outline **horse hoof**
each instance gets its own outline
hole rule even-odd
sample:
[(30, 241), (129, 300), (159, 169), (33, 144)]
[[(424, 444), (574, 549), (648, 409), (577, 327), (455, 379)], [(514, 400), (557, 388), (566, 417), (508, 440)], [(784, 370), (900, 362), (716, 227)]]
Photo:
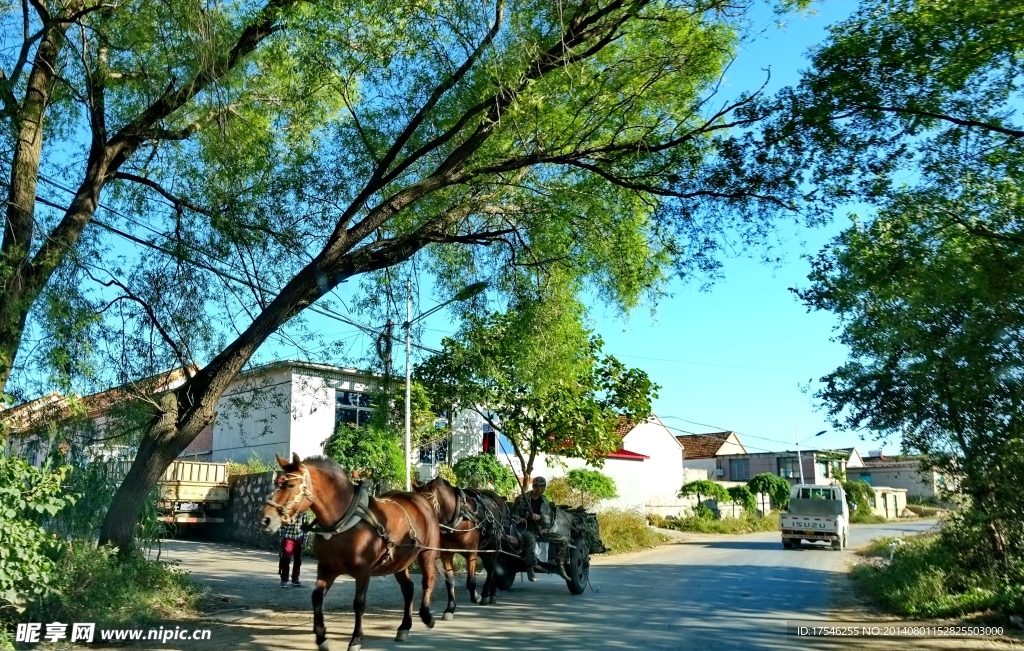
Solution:
[(480, 604), (485, 602), (484, 598), (483, 598), (479, 595), (474, 595), (470, 598), (473, 603)]
[(318, 651), (329, 651), (330, 647), (329, 643), (326, 640), (318, 644)]
[(495, 596), (492, 595), (489, 599), (488, 603), (490, 604), (488, 605), (494, 605), (496, 604), (496, 600)]
[(430, 629), (434, 628), (435, 624), (435, 620), (431, 615), (429, 618), (425, 619), (424, 620), (425, 625)]
[(403, 642), (408, 641), (409, 637), (409, 630), (399, 630), (394, 641), (399, 642)]
[(454, 613), (452, 612), (447, 611), (443, 613), (442, 618), (445, 621), (450, 621), (454, 619)]

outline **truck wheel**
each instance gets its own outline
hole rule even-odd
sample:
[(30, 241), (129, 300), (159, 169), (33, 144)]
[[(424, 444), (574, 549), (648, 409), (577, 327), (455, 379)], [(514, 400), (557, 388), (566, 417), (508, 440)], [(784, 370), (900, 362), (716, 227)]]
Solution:
[(842, 538), (838, 537), (832, 541), (831, 545), (834, 550), (838, 551), (842, 551), (844, 546)]
[(793, 548), (793, 544), (791, 541), (787, 540), (782, 540), (782, 545), (784, 549), (791, 549)]
[(570, 551), (570, 557), (567, 569), (567, 574), (569, 578), (567, 585), (571, 594), (576, 595), (582, 594), (585, 590), (589, 580), (590, 557), (587, 539), (581, 536), (572, 541), (574, 546)]

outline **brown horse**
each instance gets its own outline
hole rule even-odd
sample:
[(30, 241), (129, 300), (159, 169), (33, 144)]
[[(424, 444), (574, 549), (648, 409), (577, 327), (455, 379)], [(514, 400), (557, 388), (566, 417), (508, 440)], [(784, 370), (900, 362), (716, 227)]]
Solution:
[[(461, 550), (457, 552), (443, 550), (440, 555), (443, 566), (448, 598), (448, 603), (443, 615), (444, 620), (453, 619), (456, 608), (453, 562), (455, 552), (461, 554), (467, 561), (467, 589), (473, 603), (494, 604), (496, 589), (494, 575), (502, 525), (508, 519), (506, 502), (494, 492), (474, 489), (457, 489), (440, 476), (425, 484), (414, 487), (417, 492), (427, 497), (436, 511), (441, 530), (441, 547), (447, 550)], [(478, 557), (482, 559), (486, 575), (481, 597), (477, 595), (475, 574)], [(477, 554), (482, 549), (485, 553)]]
[(328, 650), (322, 607), (325, 595), (339, 575), (349, 575), (357, 581), (354, 601), (355, 627), (348, 647), (349, 651), (360, 651), (362, 641), (362, 619), (365, 611), (367, 590), (371, 576), (395, 575), (404, 597), (404, 616), (396, 637), (397, 641), (406, 641), (412, 625), (412, 607), (414, 586), (409, 569), (412, 563), (418, 560), (422, 575), (423, 596), (419, 612), (422, 621), (431, 628), (435, 625), (430, 610), (430, 599), (435, 577), (435, 562), (440, 541), (439, 524), (431, 504), (423, 497), (413, 493), (391, 492), (374, 499), (362, 485), (353, 485), (343, 469), (335, 461), (321, 457), (307, 458), (304, 462), (294, 453), (291, 463), (278, 456), (282, 471), (276, 479), (276, 490), (264, 507), (262, 521), (264, 531), (272, 533), (310, 507), (317, 519), (311, 530), (316, 535), (317, 581), (312, 596), (316, 641), (321, 651)]

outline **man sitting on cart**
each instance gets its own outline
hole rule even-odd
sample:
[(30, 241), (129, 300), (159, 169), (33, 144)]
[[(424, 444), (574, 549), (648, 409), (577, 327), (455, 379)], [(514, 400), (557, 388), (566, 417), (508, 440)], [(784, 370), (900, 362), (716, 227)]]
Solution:
[[(514, 502), (511, 511), (512, 517), (522, 519), (526, 524), (525, 531), (520, 532), (524, 552), (523, 556), (527, 569), (527, 576), (530, 581), (536, 581), (535, 566), (538, 562), (536, 550), (537, 536), (543, 536), (548, 533), (553, 525), (554, 512), (551, 504), (544, 495), (547, 483), (544, 477), (537, 476), (532, 481), (532, 490), (528, 493), (519, 495)], [(564, 569), (559, 563), (557, 574), (564, 579), (569, 580)]]

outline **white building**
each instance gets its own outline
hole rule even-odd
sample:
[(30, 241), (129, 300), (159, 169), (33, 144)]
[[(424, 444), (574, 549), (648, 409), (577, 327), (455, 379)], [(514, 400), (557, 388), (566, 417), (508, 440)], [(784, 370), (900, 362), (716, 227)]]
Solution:
[[(603, 467), (597, 468), (590, 466), (582, 459), (540, 454), (535, 461), (533, 475), (550, 479), (563, 476), (572, 469), (581, 468), (597, 469), (614, 480), (619, 497), (600, 502), (597, 508), (620, 508), (664, 515), (676, 515), (693, 506), (692, 500), (681, 500), (675, 496), (683, 483), (683, 448), (670, 430), (655, 415), (644, 422), (633, 426), (621, 418), (616, 432), (622, 440), (619, 450), (605, 456)], [(499, 459), (509, 465), (519, 478), (523, 475), (519, 462), (513, 455), (499, 451)]]

